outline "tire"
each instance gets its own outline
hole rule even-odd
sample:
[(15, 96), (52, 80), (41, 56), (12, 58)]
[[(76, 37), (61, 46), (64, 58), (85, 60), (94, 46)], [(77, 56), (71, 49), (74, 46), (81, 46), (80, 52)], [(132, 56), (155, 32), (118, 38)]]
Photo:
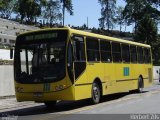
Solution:
[(50, 109), (54, 108), (57, 102), (58, 101), (46, 101), (48, 102), (44, 102), (45, 106)]
[(92, 103), (94, 104), (98, 104), (100, 102), (101, 98), (101, 93), (99, 85), (95, 82), (94, 82), (92, 86)]
[(142, 77), (139, 77), (138, 80), (138, 92), (141, 93), (143, 92), (144, 85)]

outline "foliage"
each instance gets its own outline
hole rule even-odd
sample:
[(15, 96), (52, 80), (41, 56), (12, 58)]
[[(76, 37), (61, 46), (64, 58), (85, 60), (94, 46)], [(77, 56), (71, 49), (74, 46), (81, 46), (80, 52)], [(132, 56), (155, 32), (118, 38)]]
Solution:
[[(73, 16), (73, 9), (72, 0), (0, 0), (0, 17), (8, 19), (10, 18), (13, 11), (16, 16), (16, 20), (20, 20), (21, 23), (31, 24), (35, 24), (37, 22), (37, 18), (41, 18), (44, 20), (42, 21), (47, 20), (51, 24), (55, 21), (60, 20), (62, 19), (62, 15), (63, 15), (63, 24), (64, 22), (65, 10), (67, 10), (71, 16), (72, 14)], [(59, 10), (62, 9), (62, 12)]]
[(101, 9), (101, 18), (99, 18), (99, 22), (100, 22), (99, 26), (102, 28), (105, 28), (106, 25), (108, 30), (111, 28), (113, 28), (115, 21), (114, 20), (116, 19), (114, 19), (116, 7), (116, 0), (98, 0), (102, 8)]
[(157, 41), (157, 33), (158, 29), (157, 31), (157, 26), (156, 22), (152, 19), (149, 17), (151, 16), (145, 15), (143, 19), (138, 22), (137, 31), (136, 35), (135, 36), (136, 40), (135, 38), (136, 41), (151, 45)]
[(45, 0), (17, 0), (16, 5), (16, 7), (15, 12), (20, 14), (21, 18), (21, 23), (26, 17), (27, 22), (29, 23), (33, 23), (35, 18), (36, 18), (36, 17), (41, 15), (42, 9), (41, 9), (44, 4), (45, 4)]
[(133, 0), (135, 1), (131, 0), (125, 0), (127, 4), (126, 5), (123, 12), (124, 17), (127, 21), (128, 25), (132, 24), (133, 22), (135, 25), (135, 32), (136, 34), (137, 26), (138, 22), (142, 19), (143, 19), (144, 14), (148, 14), (150, 17), (158, 20), (160, 16), (160, 12), (155, 8), (154, 8), (152, 4), (154, 3), (151, 3), (155, 1), (151, 0)]
[(10, 18), (13, 11), (14, 6), (15, 4), (15, 0), (0, 0), (0, 17), (8, 19)]
[(60, 2), (61, 2), (63, 7), (62, 8), (63, 14), (62, 12), (63, 16), (63, 24), (64, 26), (65, 13), (65, 9), (71, 14), (69, 15), (73, 15), (73, 9), (72, 0), (60, 0)]
[(135, 23), (135, 29), (136, 29), (138, 21), (138, 20), (142, 19), (143, 13), (143, 9), (144, 9), (146, 4), (146, 0), (133, 0), (135, 1), (131, 0), (126, 0), (126, 4), (127, 3), (124, 9), (123, 13), (124, 17), (127, 21), (128, 25), (133, 24), (131, 23)]
[(115, 20), (118, 25), (120, 25), (120, 31), (121, 33), (122, 26), (124, 23), (125, 22), (123, 16), (123, 10), (124, 8), (120, 6), (118, 6), (118, 8), (116, 10)]
[(153, 63), (156, 64), (160, 63), (160, 56), (158, 51), (160, 47), (159, 48), (160, 44), (160, 43), (158, 39), (158, 31), (157, 27), (156, 18), (155, 20), (153, 16), (152, 15), (154, 14), (147, 14), (147, 12), (145, 13), (144, 11), (144, 14), (141, 20), (138, 21), (135, 35), (135, 41), (140, 42), (151, 45), (152, 49)]
[(160, 1), (158, 0), (147, 0), (149, 3), (156, 7), (160, 6)]
[(60, 0), (61, 2), (62, 3), (63, 3), (64, 8), (71, 14), (69, 15), (73, 15), (73, 9), (72, 0)]
[(0, 65), (13, 65), (13, 60), (4, 60), (0, 59)]
[(153, 63), (155, 65), (160, 65), (160, 36), (159, 36), (157, 41), (153, 43), (152, 44), (152, 49)]
[(54, 21), (59, 20), (62, 18), (62, 14), (60, 12), (60, 7), (61, 9), (60, 2), (58, 0), (52, 1), (54, 0), (50, 0), (46, 3), (45, 8), (43, 14), (43, 18), (50, 22), (50, 25), (52, 25)]

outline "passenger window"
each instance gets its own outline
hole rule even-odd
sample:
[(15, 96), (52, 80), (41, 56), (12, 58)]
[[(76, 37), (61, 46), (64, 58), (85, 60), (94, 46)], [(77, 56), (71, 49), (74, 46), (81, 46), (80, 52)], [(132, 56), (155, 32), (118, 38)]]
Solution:
[(74, 60), (77, 61), (85, 61), (86, 60), (85, 57), (85, 51), (84, 38), (79, 36), (74, 36), (73, 39), (74, 53)]
[(137, 53), (136, 46), (130, 46), (131, 59), (132, 64), (133, 63), (137, 63)]
[(105, 41), (101, 40), (100, 42), (101, 56), (101, 61), (104, 62), (112, 62), (111, 48), (111, 43), (109, 41)]
[(130, 61), (130, 54), (129, 45), (125, 44), (122, 44), (122, 56), (123, 62), (125, 62), (129, 63)]
[(112, 50), (113, 62), (122, 62), (121, 51), (121, 47), (120, 43), (117, 43), (113, 42), (112, 45)]
[(138, 63), (144, 63), (143, 48), (141, 47), (137, 47), (138, 60)]
[(147, 63), (151, 63), (151, 60), (150, 49), (146, 48), (144, 48), (144, 62)]
[(151, 63), (151, 49), (147, 49), (148, 51), (148, 63)]
[(86, 38), (87, 52), (87, 57), (88, 61), (90, 61), (95, 62), (100, 61), (99, 46), (99, 44), (98, 39), (89, 37)]

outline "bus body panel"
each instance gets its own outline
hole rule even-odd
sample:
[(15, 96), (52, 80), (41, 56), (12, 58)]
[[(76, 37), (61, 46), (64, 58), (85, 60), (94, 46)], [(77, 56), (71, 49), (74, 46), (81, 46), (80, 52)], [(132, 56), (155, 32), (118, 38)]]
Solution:
[(75, 100), (77, 100), (84, 99), (89, 97), (91, 92), (90, 93), (91, 88), (89, 87), (91, 87), (89, 83), (88, 85), (89, 82), (87, 78), (87, 71), (86, 73), (87, 69), (86, 71), (87, 67), (84, 72), (76, 79), (74, 84), (75, 92)]
[(103, 86), (103, 95), (115, 93), (117, 92), (116, 88), (115, 84), (116, 86), (116, 77), (114, 72), (115, 70), (114, 64), (112, 63), (103, 63), (104, 65), (104, 78), (105, 84), (103, 84), (104, 88)]
[[(64, 78), (64, 79), (58, 82), (52, 83), (33, 84), (22, 84), (15, 82), (15, 86), (16, 94), (17, 101), (45, 101), (62, 100), (75, 100), (74, 85), (73, 87), (71, 82), (67, 82), (69, 78), (67, 77)], [(61, 88), (62, 87), (64, 88)]]
[(81, 99), (91, 98), (91, 94), (92, 84), (87, 84), (85, 85), (79, 85), (75, 86), (75, 100), (83, 100)]
[[(75, 100), (74, 93), (74, 88), (73, 86), (69, 86), (71, 87), (67, 88), (64, 90), (59, 91), (55, 92), (44, 92), (40, 93), (42, 92), (38, 93), (40, 92), (36, 93), (37, 92), (33, 93), (35, 92), (28, 93), (26, 92), (27, 93), (16, 92), (16, 97), (17, 101), (21, 102), (22, 101), (31, 101), (42, 102), (49, 101), (64, 100)], [(34, 84), (33, 87), (35, 87)]]
[[(87, 70), (91, 72), (87, 72), (87, 80), (80, 76), (77, 81), (79, 82), (76, 82), (80, 85), (75, 86), (75, 99), (78, 100), (88, 98), (92, 97), (91, 96), (91, 94), (92, 84), (95, 79), (98, 78), (100, 79), (102, 83), (102, 87), (103, 95), (107, 95), (115, 93), (126, 92), (130, 91), (131, 90), (136, 90), (138, 87), (138, 78), (141, 74), (142, 75), (144, 83), (144, 87), (148, 87), (148, 86), (152, 85), (152, 81), (149, 81), (149, 72), (148, 70), (149, 68), (151, 72), (152, 70), (152, 69), (151, 65), (140, 65), (136, 64), (132, 65), (126, 64), (118, 64), (118, 63), (115, 65), (111, 63), (106, 63), (109, 65), (105, 65), (105, 69), (106, 69), (105, 73), (101, 72), (103, 68), (101, 63), (94, 63), (96, 64), (89, 65), (87, 66)], [(124, 76), (124, 68), (129, 68), (129, 74), (128, 76)], [(153, 74), (151, 73), (150, 73), (151, 76)], [(98, 72), (99, 70), (100, 72)], [(88, 82), (85, 82), (86, 81)]]

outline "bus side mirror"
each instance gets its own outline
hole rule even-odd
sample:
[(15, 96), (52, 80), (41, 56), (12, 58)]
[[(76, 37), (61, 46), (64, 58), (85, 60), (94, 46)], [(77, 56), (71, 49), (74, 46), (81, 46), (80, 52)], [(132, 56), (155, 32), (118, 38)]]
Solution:
[(157, 69), (156, 71), (157, 75), (159, 72)]
[(10, 51), (10, 59), (13, 59), (13, 48), (11, 48)]

